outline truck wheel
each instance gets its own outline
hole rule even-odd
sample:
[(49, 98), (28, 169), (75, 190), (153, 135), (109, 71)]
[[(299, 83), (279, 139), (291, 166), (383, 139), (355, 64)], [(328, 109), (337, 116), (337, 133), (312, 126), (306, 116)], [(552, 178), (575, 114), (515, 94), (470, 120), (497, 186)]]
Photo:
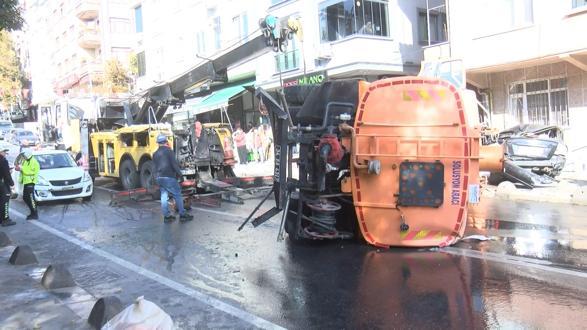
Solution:
[(155, 185), (154, 170), (153, 162), (149, 160), (150, 161), (146, 161), (141, 165), (140, 172), (140, 181), (141, 187), (145, 188), (149, 191)]
[(120, 164), (119, 173), (120, 180), (123, 187), (126, 190), (136, 189), (140, 183), (139, 181), (139, 177), (138, 173), (135, 169), (134, 162), (130, 159), (126, 159)]
[(297, 223), (297, 216), (289, 212), (290, 211), (298, 212), (299, 199), (295, 198), (291, 198), (288, 210), (285, 210), (285, 212), (288, 212), (284, 226), (285, 231), (289, 236), (290, 241), (297, 243), (301, 242), (304, 238), (300, 236), (300, 229)]

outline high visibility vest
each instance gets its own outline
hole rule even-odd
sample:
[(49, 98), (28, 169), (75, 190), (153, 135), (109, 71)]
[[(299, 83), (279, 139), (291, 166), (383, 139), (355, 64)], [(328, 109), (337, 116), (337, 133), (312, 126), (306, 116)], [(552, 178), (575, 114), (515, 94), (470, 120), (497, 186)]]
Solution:
[(40, 166), (37, 160), (33, 156), (29, 159), (22, 162), (20, 173), (21, 171), (20, 180), (21, 184), (25, 185), (26, 184), (34, 183), (34, 184), (38, 183), (38, 174), (40, 170)]

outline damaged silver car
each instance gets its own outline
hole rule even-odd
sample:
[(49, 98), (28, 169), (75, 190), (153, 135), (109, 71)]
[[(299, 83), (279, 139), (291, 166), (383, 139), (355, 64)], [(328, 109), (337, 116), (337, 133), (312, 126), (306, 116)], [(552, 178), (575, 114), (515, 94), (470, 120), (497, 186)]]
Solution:
[(555, 182), (554, 178), (560, 174), (564, 167), (567, 157), (568, 149), (564, 142), (564, 136), (561, 128), (557, 126), (549, 126), (541, 125), (526, 124), (513, 127), (499, 133), (497, 142), (504, 145), (504, 171), (499, 173), (492, 173), (488, 181), (492, 184), (497, 184), (502, 181), (507, 180), (517, 183), (520, 183), (530, 188), (541, 185), (548, 185)]

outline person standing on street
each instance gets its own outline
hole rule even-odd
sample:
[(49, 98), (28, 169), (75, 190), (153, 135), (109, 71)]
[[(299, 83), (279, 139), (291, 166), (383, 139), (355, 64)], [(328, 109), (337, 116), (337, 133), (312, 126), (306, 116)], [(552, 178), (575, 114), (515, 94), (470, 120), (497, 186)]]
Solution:
[(38, 220), (37, 205), (34, 196), (34, 190), (35, 186), (38, 182), (38, 175), (40, 170), (40, 166), (37, 160), (33, 156), (32, 152), (27, 150), (23, 152), (24, 160), (20, 167), (20, 182), (23, 186), (23, 199), (25, 203), (29, 208), (30, 212), (26, 219), (29, 220)]
[(161, 206), (165, 224), (175, 220), (175, 216), (170, 214), (168, 202), (170, 194), (175, 201), (175, 204), (180, 215), (180, 221), (184, 222), (192, 220), (193, 216), (187, 213), (183, 205), (183, 199), (177, 177), (183, 176), (174, 154), (168, 145), (168, 141), (166, 135), (159, 135), (157, 138), (157, 142), (159, 146), (158, 150), (153, 154), (153, 161), (155, 168), (155, 173), (161, 192)]
[(239, 161), (240, 164), (246, 164), (247, 162), (248, 154), (247, 156), (246, 136), (244, 132), (241, 128), (240, 123), (237, 122), (235, 125), (235, 130), (233, 134), (233, 138), (234, 142), (236, 145), (238, 153)]
[(4, 227), (14, 225), (16, 223), (9, 218), (9, 203), (11, 195), (11, 189), (14, 185), (14, 183), (11, 176), (9, 164), (6, 158), (6, 154), (9, 150), (5, 148), (0, 151), (0, 206), (0, 225)]

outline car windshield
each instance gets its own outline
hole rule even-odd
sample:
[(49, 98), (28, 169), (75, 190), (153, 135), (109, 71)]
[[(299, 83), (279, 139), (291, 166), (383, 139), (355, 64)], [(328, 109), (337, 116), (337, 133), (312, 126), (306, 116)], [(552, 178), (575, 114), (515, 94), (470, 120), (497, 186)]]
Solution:
[(35, 155), (36, 160), (39, 162), (40, 168), (41, 170), (50, 169), (76, 167), (75, 163), (69, 154), (65, 153), (61, 153), (57, 154), (47, 154)]
[(33, 133), (29, 131), (20, 131), (16, 133), (18, 134), (16, 135), (21, 136), (31, 136), (32, 138), (33, 134)]

